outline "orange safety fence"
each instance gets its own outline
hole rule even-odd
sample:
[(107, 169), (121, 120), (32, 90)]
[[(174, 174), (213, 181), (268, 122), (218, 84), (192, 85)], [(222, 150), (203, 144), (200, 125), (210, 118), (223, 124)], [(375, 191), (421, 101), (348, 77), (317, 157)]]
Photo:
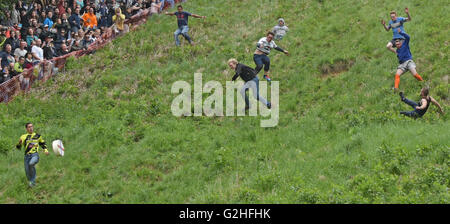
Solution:
[[(64, 68), (67, 58), (74, 56), (77, 58), (93, 52), (103, 47), (120, 35), (114, 32), (112, 27), (109, 27), (103, 32), (101, 37), (93, 43), (86, 49), (75, 51), (65, 55), (48, 60), (43, 61), (31, 68), (25, 70), (20, 74), (1, 84), (0, 85), (0, 102), (9, 103), (13, 98), (15, 96), (21, 92), (28, 92), (31, 88), (32, 84), (37, 80), (45, 82), (59, 71)], [(125, 22), (130, 28), (138, 26), (146, 22), (147, 18), (152, 15), (150, 12), (150, 8), (147, 8), (126, 20)], [(168, 2), (165, 2), (164, 10), (170, 6)], [(175, 0), (175, 3), (179, 3), (187, 0)]]

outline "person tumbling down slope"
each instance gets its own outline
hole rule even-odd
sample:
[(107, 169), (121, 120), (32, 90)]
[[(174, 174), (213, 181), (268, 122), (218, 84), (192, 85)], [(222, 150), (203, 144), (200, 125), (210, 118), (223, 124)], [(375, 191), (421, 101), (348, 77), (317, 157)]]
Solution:
[(283, 18), (280, 18), (277, 25), (273, 27), (272, 31), (275, 35), (275, 40), (282, 40), (283, 38), (289, 30), (289, 29), (285, 24), (285, 22)]
[(269, 76), (268, 76), (270, 68), (270, 59), (268, 56), (270, 53), (271, 49), (274, 49), (284, 53), (289, 56), (289, 52), (277, 46), (273, 39), (275, 35), (273, 32), (268, 32), (266, 37), (261, 38), (258, 42), (257, 47), (254, 53), (254, 61), (256, 65), (255, 69), (257, 74), (258, 74), (264, 66), (265, 75), (263, 76), (266, 80), (270, 82), (271, 80)]
[(399, 34), (398, 29), (399, 29), (403, 32), (405, 32), (403, 25), (406, 22), (411, 21), (411, 17), (409, 13), (409, 9), (405, 7), (405, 13), (406, 13), (408, 17), (406, 18), (401, 17), (397, 17), (397, 13), (395, 11), (391, 11), (390, 14), (391, 19), (388, 26), (386, 26), (386, 23), (383, 19), (381, 22), (384, 27), (386, 31), (388, 31), (392, 28), (393, 36), (393, 40), (389, 41), (386, 47), (389, 50), (395, 53), (395, 49), (392, 47), (395, 46), (395, 41), (399, 39), (404, 39), (404, 37)]
[(245, 81), (245, 83), (240, 92), (245, 101), (246, 105), (245, 108), (247, 111), (250, 107), (248, 96), (247, 97), (246, 92), (248, 89), (252, 89), (253, 95), (255, 99), (260, 101), (270, 109), (271, 109), (271, 103), (269, 102), (264, 98), (259, 95), (259, 80), (256, 74), (256, 71), (248, 66), (245, 65), (237, 62), (239, 61), (233, 58), (228, 60), (227, 65), (236, 72), (232, 79), (232, 81), (234, 81), (239, 77)]
[(420, 93), (421, 97), (421, 100), (417, 103), (406, 98), (404, 96), (403, 92), (400, 92), (399, 94), (401, 98), (401, 101), (411, 106), (414, 110), (412, 111), (403, 111), (399, 113), (402, 114), (406, 116), (415, 118), (422, 117), (427, 111), (431, 103), (435, 104), (439, 109), (439, 111), (442, 115), (444, 113), (442, 108), (440, 105), (433, 97), (429, 96), (429, 89), (427, 88), (422, 88)]
[(416, 65), (412, 59), (413, 59), (412, 54), (411, 55), (409, 44), (410, 40), (410, 36), (405, 33), (399, 29), (398, 28), (398, 32), (406, 39), (404, 41), (400, 39), (397, 39), (395, 43), (397, 48), (396, 52), (398, 60), (400, 65), (397, 67), (397, 71), (395, 75), (395, 77), (394, 90), (397, 91), (399, 87), (400, 80), (400, 76), (405, 72), (409, 70), (414, 77), (419, 81), (423, 81), (422, 77), (417, 73), (416, 69)]
[(177, 8), (178, 12), (172, 13), (166, 12), (165, 14), (170, 16), (175, 15), (177, 18), (178, 24), (178, 28), (174, 33), (175, 40), (176, 42), (176, 46), (180, 46), (180, 41), (178, 37), (180, 34), (192, 45), (194, 44), (192, 40), (188, 34), (189, 29), (188, 24), (188, 17), (191, 16), (195, 18), (201, 18), (205, 20), (206, 16), (201, 16), (187, 12), (183, 11), (183, 8), (180, 4)]

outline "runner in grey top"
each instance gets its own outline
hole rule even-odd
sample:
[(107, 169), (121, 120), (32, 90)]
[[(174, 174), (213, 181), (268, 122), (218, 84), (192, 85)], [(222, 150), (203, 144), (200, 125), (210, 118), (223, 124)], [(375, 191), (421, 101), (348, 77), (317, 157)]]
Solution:
[(273, 27), (272, 31), (275, 35), (274, 39), (277, 40), (282, 40), (283, 38), (289, 30), (289, 29), (285, 24), (285, 22), (283, 18), (280, 18), (277, 25)]

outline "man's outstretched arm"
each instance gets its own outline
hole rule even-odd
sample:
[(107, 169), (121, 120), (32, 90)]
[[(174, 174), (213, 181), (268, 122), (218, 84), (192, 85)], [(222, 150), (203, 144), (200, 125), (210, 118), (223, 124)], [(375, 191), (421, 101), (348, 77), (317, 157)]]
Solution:
[(207, 17), (205, 16), (201, 16), (194, 14), (192, 14), (192, 17), (196, 18), (200, 18), (204, 19)]
[(429, 98), (431, 98), (431, 102), (439, 108), (441, 114), (445, 113), (444, 112), (440, 104), (432, 97)]

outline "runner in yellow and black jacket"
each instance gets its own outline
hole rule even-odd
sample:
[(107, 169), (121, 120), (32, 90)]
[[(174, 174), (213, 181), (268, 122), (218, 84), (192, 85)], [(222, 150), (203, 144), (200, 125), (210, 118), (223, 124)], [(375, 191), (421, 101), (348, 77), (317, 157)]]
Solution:
[(36, 171), (35, 166), (39, 161), (39, 156), (38, 151), (40, 146), (43, 150), (44, 148), (44, 152), (47, 156), (49, 154), (47, 148), (46, 144), (42, 137), (38, 134), (34, 132), (32, 123), (27, 123), (25, 126), (28, 133), (21, 136), (19, 142), (15, 147), (20, 150), (23, 147), (25, 150), (25, 156), (24, 161), (25, 171), (27, 178), (29, 182), (29, 186), (32, 187), (35, 185), (36, 175)]

